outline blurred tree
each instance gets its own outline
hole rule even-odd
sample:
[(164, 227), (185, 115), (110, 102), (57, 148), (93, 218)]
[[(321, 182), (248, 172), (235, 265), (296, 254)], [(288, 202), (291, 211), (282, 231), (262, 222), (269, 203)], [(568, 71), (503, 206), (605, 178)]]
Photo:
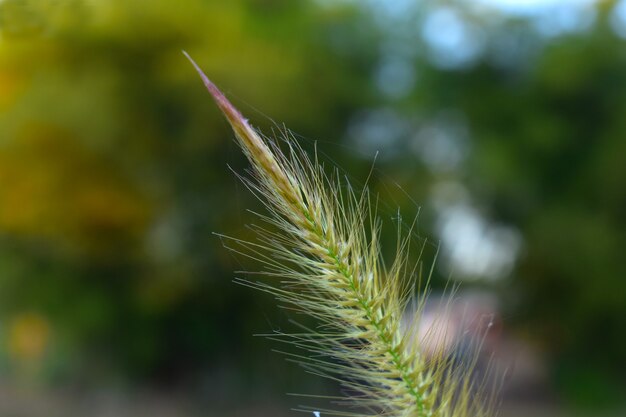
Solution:
[[(402, 97), (392, 97), (394, 111), (412, 127), (396, 144), (420, 158), (433, 158), (432, 148), (443, 146), (448, 156), (463, 150), (461, 162), (446, 169), (444, 158), (430, 169), (433, 183), (461, 183), (476, 210), (492, 224), (513, 226), (524, 237), (523, 249), (511, 274), (500, 274), (492, 284), (486, 276), (475, 277), (484, 285), (499, 289), (504, 297), (507, 312), (519, 328), (551, 353), (558, 382), (571, 401), (599, 407), (623, 398), (626, 343), (626, 268), (622, 260), (626, 236), (626, 141), (624, 137), (626, 100), (626, 57), (622, 32), (626, 19), (617, 20), (621, 2), (603, 2), (578, 15), (576, 9), (567, 5), (526, 18), (507, 18), (501, 14), (488, 14), (461, 2), (432, 2), (430, 6), (409, 8), (387, 34), (398, 43), (407, 38), (420, 39), (419, 50), (398, 55), (408, 61), (420, 80)], [(447, 133), (455, 119), (447, 118), (443, 128), (436, 123), (442, 112), (461, 115), (470, 144), (465, 145), (463, 133)], [(410, 169), (402, 152), (388, 161), (393, 170)], [(424, 148), (419, 131), (425, 126), (435, 126), (426, 132), (428, 148)], [(416, 20), (423, 22), (419, 34), (412, 26)], [(461, 264), (455, 275), (462, 278), (464, 272)], [(415, 175), (422, 175), (418, 168), (413, 168)], [(408, 190), (417, 187), (409, 181)]]
[[(603, 16), (594, 31), (585, 35), (564, 36), (546, 46), (529, 73), (520, 74), (491, 67), (479, 67), (467, 74), (459, 87), (459, 99), (471, 123), (475, 146), (471, 166), (473, 188), (494, 220), (515, 225), (525, 237), (525, 252), (514, 275), (514, 292), (508, 295), (517, 300), (515, 314), (523, 326), (551, 349), (559, 368), (567, 372), (567, 386), (577, 385), (571, 398), (596, 405), (606, 403), (606, 393), (616, 398), (615, 381), (624, 377), (614, 371), (626, 369), (626, 323), (619, 318), (626, 317), (626, 269), (621, 259), (626, 239), (626, 142), (623, 137), (626, 102), (626, 56), (620, 52), (625, 43), (609, 32)], [(584, 388), (590, 373), (601, 376), (604, 386)]]

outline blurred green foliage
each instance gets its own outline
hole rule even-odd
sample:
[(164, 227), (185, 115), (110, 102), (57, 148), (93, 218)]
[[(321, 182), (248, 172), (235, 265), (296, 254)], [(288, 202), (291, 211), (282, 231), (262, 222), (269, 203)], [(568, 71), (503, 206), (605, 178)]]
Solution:
[[(483, 66), (466, 73), (452, 100), (461, 103), (471, 125), (475, 146), (467, 172), (474, 189), (493, 220), (516, 225), (524, 236), (524, 252), (513, 275), (513, 286), (504, 291), (515, 306), (510, 312), (516, 321), (553, 353), (556, 368), (568, 375), (566, 386), (578, 385), (571, 398), (592, 404), (605, 403), (607, 391), (618, 398), (624, 378), (626, 343), (626, 266), (622, 260), (626, 242), (626, 144), (624, 112), (626, 108), (626, 56), (623, 52), (625, 42), (601, 26), (591, 33), (559, 39), (546, 46), (526, 73), (513, 73)], [(585, 382), (594, 380), (604, 381), (601, 388), (595, 390)]]
[[(204, 382), (215, 395), (243, 390), (263, 394), (268, 385), (285, 383), (290, 369), (274, 356), (263, 359), (269, 347), (249, 336), (281, 324), (284, 316), (274, 310), (272, 301), (231, 284), (232, 269), (241, 269), (212, 232), (249, 236), (244, 224), (253, 220), (244, 210), (258, 206), (225, 166), (242, 173), (246, 166), (227, 128), (180, 50), (185, 49), (258, 127), (268, 133), (284, 124), (299, 134), (306, 148), (320, 138), (319, 150), (358, 180), (366, 178), (374, 153), (360, 138), (382, 128), (382, 140), (371, 139), (382, 153), (370, 185), (390, 206), (381, 210), (386, 217), (399, 205), (403, 213), (414, 214), (416, 202), (426, 205), (420, 221), (420, 234), (437, 239), (436, 212), (428, 203), (434, 186), (443, 181), (463, 183), (479, 213), (491, 222), (513, 228), (523, 237), (523, 248), (512, 271), (482, 285), (500, 293), (507, 308), (507, 323), (552, 354), (556, 379), (570, 396), (592, 403), (624, 382), (626, 339), (626, 268), (622, 258), (626, 241), (626, 69), (625, 41), (609, 29), (612, 1), (598, 6), (595, 25), (582, 31), (542, 38), (525, 19), (499, 20), (477, 15), (457, 4), (458, 13), (481, 28), (485, 40), (481, 54), (463, 65), (444, 65), (427, 54), (429, 43), (418, 34), (380, 25), (381, 15), (349, 2), (332, 5), (300, 0), (74, 1), (0, 1), (0, 324), (2, 372), (10, 376), (89, 384), (145, 379), (158, 383)], [(442, 114), (461, 118), (468, 133), (464, 163), (453, 169), (434, 169), (415, 152), (415, 132)], [(403, 58), (415, 80), (399, 90), (388, 90), (389, 82), (402, 76), (380, 77), (380, 68), (389, 57), (413, 50)], [(428, 7), (418, 5), (405, 18), (411, 31), (428, 16)], [(383, 115), (376, 126), (362, 122), (373, 114)], [(261, 378), (274, 368), (272, 384)], [(597, 389), (584, 389), (590, 380)], [(517, 47), (503, 48), (504, 40)]]

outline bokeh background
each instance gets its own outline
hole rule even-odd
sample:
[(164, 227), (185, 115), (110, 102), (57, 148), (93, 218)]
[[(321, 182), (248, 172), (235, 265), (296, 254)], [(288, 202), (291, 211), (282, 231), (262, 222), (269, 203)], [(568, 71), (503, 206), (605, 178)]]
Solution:
[(435, 263), (433, 283), (436, 290), (451, 279), (476, 316), (489, 315), (498, 328), (485, 341), (500, 368), (507, 370), (501, 391), (503, 416), (612, 416), (624, 411), (626, 373), (626, 1), (561, 0), (227, 0), (0, 0), (0, 416), (291, 416), (302, 399), (287, 396), (286, 392), (331, 393), (333, 389), (271, 351), (277, 345), (253, 334), (290, 328), (289, 318), (269, 297), (232, 283), (235, 270), (255, 270), (254, 262), (230, 255), (214, 232), (247, 238), (258, 205), (230, 171), (244, 172), (247, 166), (223, 120), (180, 50), (185, 49), (245, 114), (268, 134), (288, 126), (305, 149), (316, 145), (328, 168), (339, 167), (360, 187), (373, 167), (369, 186), (381, 199), (380, 211), (393, 249), (398, 216), (410, 220), (419, 212), (416, 239), (425, 243), (424, 265)]

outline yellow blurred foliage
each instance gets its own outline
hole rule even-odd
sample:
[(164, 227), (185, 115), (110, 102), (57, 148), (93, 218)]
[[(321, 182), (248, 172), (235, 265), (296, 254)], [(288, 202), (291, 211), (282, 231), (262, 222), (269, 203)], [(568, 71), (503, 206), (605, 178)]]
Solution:
[[(163, 99), (162, 92), (183, 86), (192, 78), (199, 97), (205, 98), (180, 50), (187, 49), (215, 79), (245, 93), (251, 103), (265, 103), (264, 111), (287, 118), (300, 114), (316, 102), (305, 100), (293, 105), (307, 67), (302, 59), (307, 53), (287, 40), (275, 43), (274, 36), (285, 31), (268, 24), (260, 25), (252, 2), (188, 0), (183, 7), (165, 0), (111, 1), (36, 1), (6, 0), (0, 5), (0, 55), (0, 233), (50, 242), (54, 245), (99, 255), (128, 254), (144, 238), (154, 216), (154, 191), (140, 190), (120, 167), (150, 167), (154, 157), (153, 150), (169, 145), (164, 139), (161, 107), (148, 100), (142, 101), (142, 92), (134, 89), (145, 89), (145, 96)], [(283, 16), (275, 22), (284, 26), (297, 25)]]
[(10, 107), (18, 96), (24, 85), (24, 77), (17, 73), (17, 71), (9, 71), (0, 69), (0, 112)]
[(25, 312), (16, 316), (10, 321), (9, 326), (7, 345), (8, 350), (11, 357), (17, 360), (25, 362), (35, 362), (41, 360), (50, 342), (51, 336), (51, 329), (48, 320), (43, 316), (37, 313), (31, 312)]
[(25, 127), (14, 142), (0, 148), (0, 231), (32, 238), (46, 238), (55, 243), (88, 251), (108, 252), (121, 243), (131, 243), (141, 238), (149, 221), (151, 207), (127, 179), (123, 178), (113, 166), (98, 155), (90, 151), (72, 137), (71, 133), (53, 125), (34, 123)]

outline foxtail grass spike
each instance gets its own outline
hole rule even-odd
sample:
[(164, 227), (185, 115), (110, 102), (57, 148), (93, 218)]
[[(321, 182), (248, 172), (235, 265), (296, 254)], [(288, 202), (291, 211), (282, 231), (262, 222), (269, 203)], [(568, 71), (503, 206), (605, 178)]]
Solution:
[[(378, 238), (381, 226), (367, 190), (358, 193), (337, 179), (338, 175), (326, 173), (315, 157), (311, 159), (294, 141), (287, 138), (285, 152), (274, 142), (264, 139), (208, 78), (188, 54), (184, 53), (195, 67), (209, 92), (232, 127), (238, 143), (254, 169), (254, 177), (243, 179), (247, 186), (265, 205), (268, 213), (259, 215), (269, 227), (256, 227), (258, 241), (250, 242), (230, 238), (235, 251), (260, 261), (268, 282), (239, 281), (244, 284), (274, 295), (281, 304), (317, 319), (318, 325), (313, 329), (303, 328), (301, 333), (291, 334), (275, 333), (272, 338), (291, 343), (305, 354), (286, 354), (310, 372), (340, 382), (345, 396), (339, 398), (338, 410), (308, 409), (316, 415), (414, 417), (478, 417), (487, 415), (476, 396), (466, 367), (455, 367), (450, 358), (427, 358), (415, 337), (416, 332), (407, 329), (403, 322), (413, 292), (411, 267), (408, 262), (409, 238), (402, 239), (394, 262), (387, 267), (382, 261)], [(421, 310), (419, 306), (411, 321), (416, 324)]]

